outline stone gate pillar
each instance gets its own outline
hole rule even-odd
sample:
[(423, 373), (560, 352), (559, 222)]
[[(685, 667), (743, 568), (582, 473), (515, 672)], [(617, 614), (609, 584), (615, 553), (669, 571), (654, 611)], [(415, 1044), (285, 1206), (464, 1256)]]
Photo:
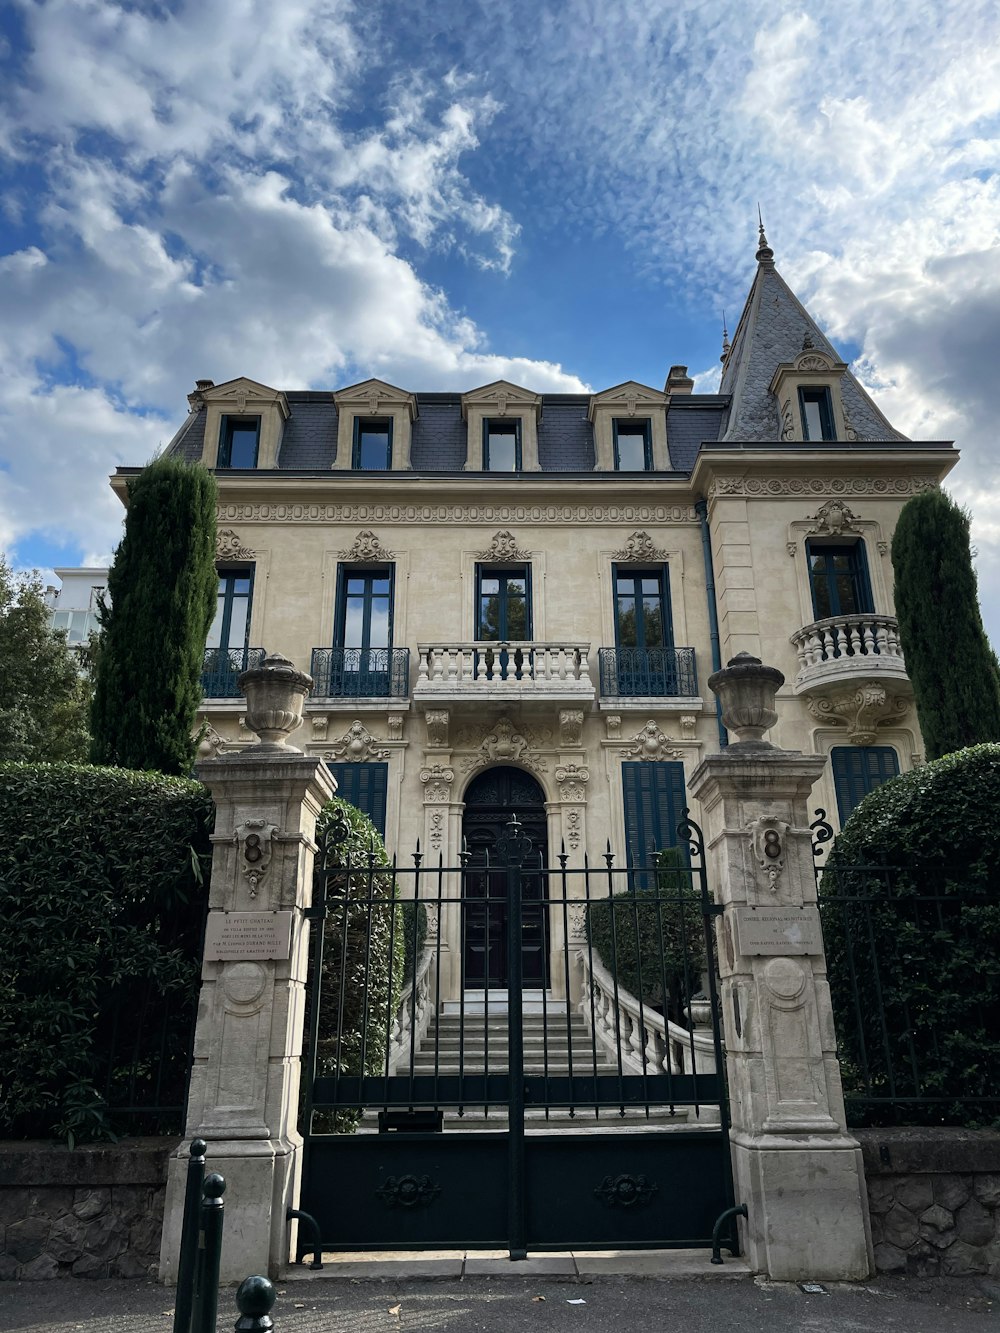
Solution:
[(782, 750), (762, 740), (763, 732), (777, 720), (773, 697), (785, 678), (744, 652), (708, 681), (723, 703), (723, 721), (739, 740), (701, 763), (688, 784), (703, 810), (711, 889), (724, 910), (716, 925), (732, 1128), (731, 1140), (736, 1202), (747, 1204), (748, 1219), (740, 1225), (750, 1265), (775, 1280), (862, 1279), (872, 1271), (871, 1239), (861, 1149), (847, 1130), (817, 902), (807, 800), (825, 762), (823, 757)]
[(287, 1208), (297, 1206), (302, 1141), (297, 1126), (309, 926), (302, 912), (310, 905), (316, 817), (337, 786), (323, 764), (288, 745), (284, 737), (301, 723), (302, 702), (312, 682), (285, 659), (270, 655), (262, 667), (239, 678), (248, 699), (247, 721), (262, 743), (200, 764), (196, 771), (215, 799), (216, 817), (206, 941), (184, 1141), (170, 1163), (161, 1253), (160, 1280), (176, 1281), (186, 1167), (191, 1139), (202, 1138), (208, 1143), (207, 1169), (221, 1172), (227, 1181), (221, 1279), (235, 1282), (254, 1272), (276, 1277), (288, 1258)]

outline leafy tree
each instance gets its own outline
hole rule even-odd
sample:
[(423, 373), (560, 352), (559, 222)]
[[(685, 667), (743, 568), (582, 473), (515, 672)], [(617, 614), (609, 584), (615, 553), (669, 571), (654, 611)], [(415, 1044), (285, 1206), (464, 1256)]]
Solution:
[(125, 532), (108, 577), (109, 606), (102, 613), (103, 640), (97, 662), (92, 720), (93, 762), (186, 776), (190, 771), (195, 757), (194, 722), (202, 697), (200, 680), (206, 639), (215, 610), (217, 587), (215, 556), (217, 487), (213, 476), (201, 466), (163, 457), (150, 465), (129, 486)]
[(969, 540), (969, 515), (944, 493), (934, 490), (912, 498), (902, 509), (892, 543), (892, 560), (895, 577), (895, 599), (902, 648), (915, 695), (917, 713), (929, 760), (980, 742), (1000, 740), (1000, 669), (982, 626)]
[(15, 576), (0, 554), (0, 761), (32, 760), (37, 761), (79, 760), (85, 757), (88, 743), (87, 722), (89, 683), (80, 675), (78, 659), (67, 645), (65, 635), (51, 629), (51, 611), (45, 604), (41, 584), (36, 574)]

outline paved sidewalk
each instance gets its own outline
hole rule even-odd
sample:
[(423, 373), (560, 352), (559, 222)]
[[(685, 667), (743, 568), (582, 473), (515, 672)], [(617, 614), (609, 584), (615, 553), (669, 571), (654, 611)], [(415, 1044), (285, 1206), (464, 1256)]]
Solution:
[[(744, 1275), (731, 1280), (621, 1277), (587, 1279), (514, 1273), (508, 1263), (504, 1275), (430, 1280), (404, 1277), (389, 1279), (315, 1278), (281, 1283), (273, 1315), (276, 1333), (522, 1333), (728, 1333), (942, 1333), (969, 1333), (997, 1327), (1000, 1308), (1000, 1282), (981, 1279), (933, 1280), (885, 1279), (858, 1285), (830, 1285), (827, 1294), (806, 1294), (793, 1284), (768, 1284)], [(172, 1291), (152, 1284), (122, 1281), (64, 1281), (0, 1284), (0, 1333), (171, 1333)], [(219, 1330), (228, 1333), (237, 1316), (231, 1287), (221, 1292)]]

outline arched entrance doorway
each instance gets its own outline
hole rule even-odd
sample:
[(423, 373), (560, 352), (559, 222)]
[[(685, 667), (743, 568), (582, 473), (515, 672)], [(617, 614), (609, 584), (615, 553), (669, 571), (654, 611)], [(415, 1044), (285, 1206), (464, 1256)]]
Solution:
[(505, 989), (508, 984), (508, 874), (502, 839), (514, 813), (531, 844), (521, 866), (523, 985), (530, 990), (548, 985), (548, 950), (542, 867), (547, 863), (547, 824), (544, 792), (534, 777), (513, 767), (494, 767), (476, 777), (466, 791), (462, 834), (468, 855), (462, 927), (463, 987), (474, 990)]

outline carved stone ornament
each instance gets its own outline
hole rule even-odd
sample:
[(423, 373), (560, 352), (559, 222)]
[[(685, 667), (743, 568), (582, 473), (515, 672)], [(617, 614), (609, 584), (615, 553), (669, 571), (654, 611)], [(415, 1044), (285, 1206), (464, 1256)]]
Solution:
[(445, 820), (445, 813), (439, 809), (431, 812), (428, 822), (428, 841), (433, 852), (441, 852), (443, 843)]
[(807, 372), (830, 373), (833, 362), (820, 351), (814, 350), (806, 354), (800, 354), (795, 360), (795, 368), (797, 372)]
[(740, 475), (717, 477), (708, 486), (708, 500), (720, 495), (755, 497), (785, 496), (814, 497), (831, 496), (869, 496), (906, 497), (938, 489), (937, 479), (927, 476), (874, 477), (869, 476), (777, 477)]
[(637, 401), (636, 393), (630, 392), (625, 396), (626, 412), (629, 417), (634, 417), (636, 413)]
[(370, 416), (377, 416), (380, 401), (379, 394), (373, 390), (369, 392), (367, 400)]
[(847, 728), (847, 738), (852, 744), (867, 745), (875, 743), (877, 726), (895, 723), (902, 719), (908, 711), (911, 701), (908, 696), (892, 693), (881, 683), (867, 682), (859, 686), (850, 686), (826, 692), (823, 696), (811, 698), (808, 702), (808, 710), (817, 721), (842, 725)]
[(847, 440), (853, 442), (858, 440), (858, 435), (845, 406), (842, 410), (845, 430), (845, 435)]
[(402, 714), (389, 714), (387, 717), (387, 727), (389, 734), (389, 739), (393, 741), (399, 741), (402, 739), (404, 719)]
[(508, 403), (508, 395), (506, 391), (501, 390), (496, 393), (497, 413), (501, 417), (506, 416)]
[[(569, 525), (612, 524), (689, 524), (698, 520), (694, 504), (645, 500), (640, 503), (567, 502), (555, 504), (478, 501), (401, 503), (330, 501), (305, 504), (281, 500), (246, 503), (224, 503), (217, 506), (218, 523), (240, 523), (325, 524), (329, 525), (438, 523), (450, 525), (541, 524), (558, 522)], [(792, 494), (830, 494), (834, 478), (813, 490), (811, 479), (793, 482)], [(873, 493), (897, 494), (894, 482), (865, 480), (864, 486), (875, 486)], [(937, 485), (932, 479), (922, 484), (924, 489)], [(906, 493), (910, 493), (910, 479), (905, 479)]]
[(559, 714), (560, 744), (566, 747), (577, 747), (581, 745), (584, 720), (584, 714), (582, 710), (561, 710)]
[(578, 849), (581, 841), (581, 830), (582, 818), (580, 810), (571, 810), (566, 813), (565, 819), (566, 841), (569, 848), (574, 851)]
[(531, 557), (531, 553), (518, 547), (516, 539), (510, 530), (502, 530), (497, 532), (488, 548), (476, 553), (478, 558), (482, 560), (501, 562), (506, 561), (528, 561)]
[(341, 738), (332, 747), (331, 753), (335, 758), (349, 762), (367, 762), (385, 760), (390, 756), (390, 750), (379, 747), (377, 742), (360, 720), (355, 720)]
[(778, 883), (785, 867), (785, 840), (789, 827), (788, 823), (771, 816), (761, 816), (747, 824), (756, 869), (766, 888), (773, 894), (777, 892)]
[(814, 525), (808, 529), (808, 534), (813, 536), (832, 537), (838, 538), (846, 534), (858, 534), (860, 530), (857, 517), (847, 504), (838, 499), (831, 499), (821, 506), (812, 519)]
[(313, 733), (312, 738), (314, 742), (324, 743), (327, 739), (327, 735), (329, 723), (329, 717), (324, 714), (313, 715), (310, 719)]
[(587, 904), (571, 904), (568, 909), (568, 939), (572, 942), (587, 941)]
[(339, 557), (342, 561), (349, 562), (390, 561), (394, 559), (394, 553), (382, 546), (380, 539), (373, 531), (366, 529), (361, 529), (358, 534), (351, 548), (338, 552)]
[(782, 405), (781, 410), (781, 439), (784, 441), (790, 441), (794, 440), (795, 432), (794, 420), (790, 400), (786, 400)]
[(684, 751), (672, 747), (671, 742), (654, 720), (650, 719), (628, 744), (625, 754), (636, 759), (654, 761), (669, 759), (683, 759)]
[(686, 740), (694, 740), (697, 726), (697, 715), (693, 714), (684, 714), (679, 717), (681, 730)]
[(531, 751), (537, 748), (537, 740), (527, 729), (523, 732), (517, 730), (508, 716), (502, 716), (493, 727), (487, 727), (475, 752), (464, 759), (463, 766), (466, 771), (493, 764), (518, 763), (537, 773), (545, 772), (545, 766)]
[(589, 781), (590, 774), (587, 768), (573, 764), (569, 764), (558, 767), (555, 772), (556, 781), (559, 785), (560, 795), (563, 800), (571, 802), (582, 802), (586, 800), (586, 785)]
[(436, 747), (447, 747), (449, 743), (449, 712), (445, 710), (429, 710), (425, 716), (428, 745)]
[(607, 739), (614, 741), (618, 741), (621, 737), (621, 730), (622, 720), (620, 715), (609, 714), (606, 718), (606, 723)]
[(667, 558), (666, 553), (656, 547), (647, 531), (634, 531), (625, 543), (624, 547), (613, 554), (613, 559), (619, 562), (632, 563), (665, 562)]
[(200, 728), (200, 737), (198, 741), (198, 755), (199, 759), (213, 758), (226, 750), (226, 742), (220, 734), (211, 724), (206, 722)]
[(247, 403), (247, 392), (245, 388), (241, 387), (236, 392), (234, 396), (237, 410), (241, 414), (245, 412)]
[(426, 767), (421, 770), (419, 775), (421, 783), (424, 784), (424, 797), (425, 803), (435, 803), (446, 802), (450, 800), (451, 788), (455, 775), (453, 769), (437, 764), (432, 767)]
[(234, 829), (234, 841), (239, 849), (240, 872), (248, 884), (250, 897), (255, 899), (260, 882), (268, 870), (272, 855), (272, 837), (278, 831), (276, 825), (261, 818), (251, 818), (244, 821)]
[(230, 529), (223, 529), (217, 532), (216, 549), (216, 560), (224, 560), (251, 561), (255, 560), (255, 553), (251, 548), (244, 546), (236, 533)]

